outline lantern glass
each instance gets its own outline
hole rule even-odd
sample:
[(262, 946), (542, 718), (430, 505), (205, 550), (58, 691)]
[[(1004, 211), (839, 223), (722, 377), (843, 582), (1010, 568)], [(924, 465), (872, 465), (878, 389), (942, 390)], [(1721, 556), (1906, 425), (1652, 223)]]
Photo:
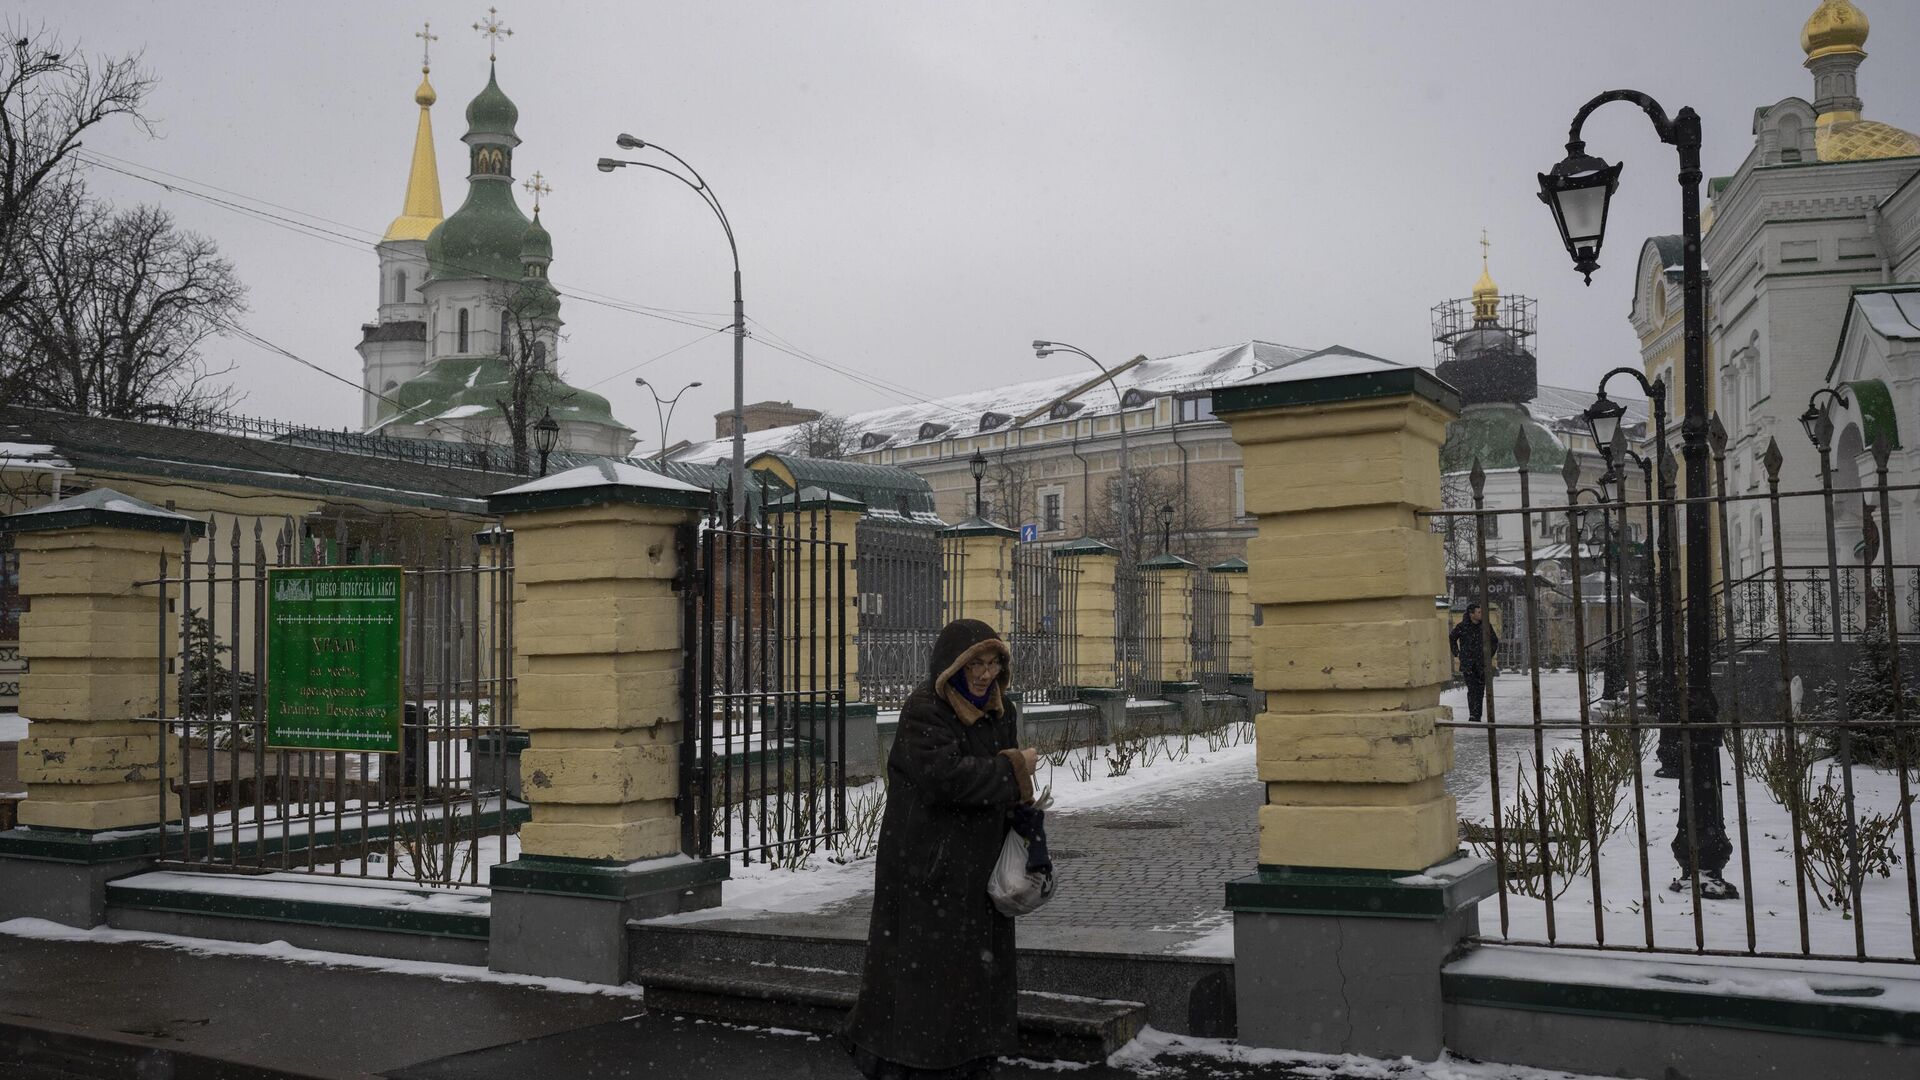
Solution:
[(1604, 451), (1612, 446), (1625, 411), (1624, 406), (1612, 401), (1603, 394), (1582, 414), (1598, 447)]
[(1575, 152), (1562, 161), (1548, 174), (1539, 174), (1540, 197), (1552, 211), (1564, 245), (1576, 267), (1590, 282), (1592, 271), (1598, 268), (1598, 256), (1603, 243), (1610, 199), (1616, 189), (1621, 166), (1608, 164), (1602, 159)]
[(970, 474), (976, 480), (983, 478), (987, 465), (987, 460), (983, 453), (977, 451), (970, 460)]
[(545, 411), (539, 421), (534, 425), (535, 431), (536, 449), (542, 454), (550, 454), (556, 445), (560, 431), (557, 421), (552, 417), (550, 409)]

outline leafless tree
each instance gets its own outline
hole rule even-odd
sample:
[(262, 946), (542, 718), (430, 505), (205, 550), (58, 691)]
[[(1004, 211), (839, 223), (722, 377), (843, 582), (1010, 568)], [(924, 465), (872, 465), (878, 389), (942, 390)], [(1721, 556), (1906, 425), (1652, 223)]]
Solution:
[[(1000, 454), (991, 460), (983, 479), (989, 518), (1016, 528), (1031, 514), (1036, 512), (1035, 496), (1036, 480), (1032, 460), (1018, 455)], [(973, 510), (969, 491), (968, 513)]]
[(116, 117), (125, 117), (145, 131), (151, 127), (141, 108), (155, 81), (137, 54), (115, 57), (91, 56), (67, 47), (48, 29), (11, 18), (0, 29), (6, 40), (0, 47), (0, 315), (24, 299), (30, 279), (22, 242), (39, 230), (49, 193), (57, 192), (71, 182), (82, 137), (93, 128)]
[(1118, 477), (1110, 478), (1108, 496), (1088, 508), (1086, 534), (1127, 551), (1122, 541), (1124, 531), (1137, 558), (1143, 561), (1161, 553), (1163, 530), (1161, 511), (1164, 506), (1172, 510), (1170, 527), (1166, 528), (1169, 552), (1207, 566), (1223, 557), (1230, 546), (1219, 534), (1228, 525), (1229, 511), (1181, 482), (1177, 469), (1152, 467), (1130, 471), (1130, 505), (1123, 514), (1120, 502)]
[[(1459, 576), (1470, 574), (1477, 566), (1478, 519), (1470, 516), (1436, 516), (1431, 519), (1431, 529), (1442, 536), (1446, 573), (1450, 582)], [(1442, 475), (1442, 509), (1459, 511), (1472, 509), (1472, 496), (1470, 479), (1467, 473), (1453, 472)]]
[(546, 411), (572, 396), (557, 393), (564, 384), (557, 378), (548, 340), (546, 318), (554, 299), (551, 290), (543, 287), (544, 281), (528, 281), (500, 289), (507, 331), (501, 343), (501, 356), (505, 370), (495, 403), (501, 413), (515, 472), (528, 473), (532, 468), (532, 428)]
[(33, 228), (14, 238), (24, 275), (12, 302), (0, 315), (0, 389), (8, 399), (62, 411), (124, 419), (148, 419), (231, 406), (234, 393), (218, 378), (231, 369), (210, 370), (201, 347), (244, 309), (245, 290), (211, 239), (177, 229), (169, 213), (151, 206), (118, 211), (88, 196), (75, 179), (39, 193)]
[(855, 448), (857, 440), (845, 417), (832, 414), (824, 414), (795, 426), (792, 434), (782, 447), (783, 452), (804, 457), (838, 460), (847, 458)]

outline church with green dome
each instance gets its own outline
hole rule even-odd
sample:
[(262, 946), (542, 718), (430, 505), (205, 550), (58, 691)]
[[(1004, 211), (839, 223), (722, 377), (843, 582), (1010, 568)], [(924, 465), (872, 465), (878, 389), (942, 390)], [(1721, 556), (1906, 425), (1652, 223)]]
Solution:
[(537, 172), (524, 187), (532, 196), (533, 216), (525, 215), (515, 201), (513, 159), (518, 144), (518, 108), (501, 88), (491, 61), (487, 83), (465, 110), (469, 186), (465, 201), (443, 219), (429, 110), (436, 99), (425, 62), (415, 98), (420, 114), (403, 212), (376, 247), (382, 268), (378, 318), (363, 327), (363, 427), (389, 436), (510, 446), (512, 403), (525, 401), (522, 422), (531, 424), (549, 412), (560, 427), (559, 449), (624, 458), (634, 447), (633, 431), (614, 417), (606, 398), (568, 384), (561, 375), (559, 294), (548, 279), (554, 244), (540, 217), (540, 198), (549, 190)]

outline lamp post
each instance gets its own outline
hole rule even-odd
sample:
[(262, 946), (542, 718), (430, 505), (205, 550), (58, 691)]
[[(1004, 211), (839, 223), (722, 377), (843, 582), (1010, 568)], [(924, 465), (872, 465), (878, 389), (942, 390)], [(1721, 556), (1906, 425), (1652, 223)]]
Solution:
[(1721, 795), (1718, 708), (1712, 685), (1711, 535), (1705, 332), (1706, 300), (1701, 251), (1700, 200), (1702, 127), (1699, 115), (1688, 106), (1670, 118), (1656, 99), (1635, 90), (1613, 90), (1599, 95), (1580, 108), (1570, 125), (1565, 158), (1539, 178), (1541, 200), (1550, 207), (1568, 255), (1589, 284), (1603, 243), (1609, 207), (1622, 167), (1588, 155), (1581, 134), (1585, 121), (1599, 106), (1628, 100), (1645, 111), (1661, 141), (1677, 147), (1682, 218), (1684, 330), (1682, 453), (1685, 461), (1686, 525), (1686, 716), (1691, 765), (1682, 785), (1679, 826), (1671, 848), (1686, 878), (1674, 882), (1675, 889), (1691, 886), (1698, 898), (1736, 898), (1739, 892), (1722, 877), (1733, 848), (1726, 831)]
[(668, 437), (673, 409), (682, 395), (689, 390), (703, 385), (702, 381), (692, 381), (681, 388), (670, 397), (663, 399), (659, 394), (657, 388), (643, 377), (636, 377), (634, 381), (636, 386), (647, 390), (652, 397), (656, 408), (656, 414), (659, 425), (659, 448), (655, 456), (656, 460), (664, 461), (668, 448)]
[[(1657, 630), (1649, 656), (1655, 667), (1649, 694), (1660, 726), (1659, 776), (1672, 779), (1680, 775), (1675, 693), (1678, 657), (1676, 649), (1672, 582), (1674, 521), (1673, 512), (1674, 492), (1664, 471), (1629, 450), (1625, 452), (1640, 464), (1649, 498), (1658, 503), (1658, 532), (1653, 527), (1656, 510), (1648, 508), (1648, 542), (1657, 548), (1657, 572), (1648, 576), (1658, 598), (1650, 609)], [(1604, 458), (1609, 457), (1616, 440), (1621, 437), (1619, 425), (1626, 407), (1608, 398), (1606, 386), (1614, 377), (1625, 375), (1636, 381), (1650, 401), (1654, 424), (1656, 460), (1664, 460), (1668, 451), (1667, 388), (1663, 378), (1648, 380), (1642, 372), (1631, 367), (1618, 367), (1606, 373), (1599, 382), (1596, 399), (1582, 414)]]
[(725, 233), (733, 263), (733, 328), (734, 346), (733, 369), (732, 454), (730, 478), (732, 516), (734, 520), (744, 519), (746, 506), (744, 439), (744, 339), (746, 334), (739, 255), (734, 232), (723, 207), (699, 173), (673, 151), (622, 132), (616, 139), (617, 146), (630, 150), (655, 149), (673, 159), (688, 175), (657, 164), (604, 157), (598, 160), (597, 167), (603, 173), (630, 166), (654, 170), (674, 178), (695, 192), (716, 215)]
[(543, 415), (534, 425), (535, 445), (540, 461), (539, 475), (543, 477), (548, 474), (549, 458), (557, 443), (561, 431), (549, 408), (542, 411)]
[[(1603, 567), (1603, 675), (1602, 698), (1611, 701), (1616, 692), (1616, 668), (1615, 659), (1617, 644), (1614, 640), (1614, 591), (1611, 550), (1613, 531), (1604, 488), (1611, 474), (1610, 466), (1608, 473), (1600, 477), (1596, 486), (1580, 487), (1573, 492), (1573, 501), (1577, 506), (1579, 495), (1589, 495), (1600, 512), (1600, 518), (1587, 527), (1584, 536), (1576, 534), (1570, 536), (1570, 546), (1585, 542), (1597, 555)], [(1584, 619), (1584, 612), (1576, 612), (1576, 618)]]
[(1163, 504), (1159, 509), (1158, 515), (1162, 528), (1162, 537), (1161, 552), (1163, 556), (1169, 554), (1170, 548), (1170, 530), (1174, 515), (1174, 507), (1169, 504)]
[(974, 516), (982, 520), (986, 518), (982, 494), (982, 483), (988, 462), (983, 451), (976, 449), (969, 462), (969, 469), (974, 485)]
[(1128, 435), (1125, 412), (1125, 397), (1107, 367), (1089, 353), (1077, 347), (1062, 343), (1035, 339), (1032, 344), (1037, 357), (1045, 358), (1057, 351), (1077, 355), (1094, 364), (1103, 374), (1116, 395), (1117, 405), (1116, 419), (1119, 429), (1119, 466), (1121, 486), (1119, 539), (1120, 560), (1123, 565), (1132, 565), (1134, 558), (1132, 539), (1131, 492)]

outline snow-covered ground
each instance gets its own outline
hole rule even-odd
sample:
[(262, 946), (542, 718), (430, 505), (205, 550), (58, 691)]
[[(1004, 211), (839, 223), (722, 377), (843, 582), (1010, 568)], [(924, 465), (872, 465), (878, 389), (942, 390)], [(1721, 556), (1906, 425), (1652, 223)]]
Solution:
[[(1552, 903), (1554, 929), (1549, 937), (1547, 902), (1508, 891), (1504, 926), (1498, 895), (1481, 904), (1481, 933), (1516, 941), (1593, 944), (1604, 934), (1605, 943), (1692, 950), (1702, 940), (1706, 949), (1798, 953), (1801, 949), (1790, 815), (1762, 784), (1744, 776), (1747, 861), (1742, 861), (1738, 792), (1731, 747), (1721, 751), (1725, 814), (1734, 852), (1724, 876), (1743, 890), (1743, 900), (1703, 901), (1697, 938), (1691, 890), (1667, 891), (1679, 870), (1669, 847), (1678, 829), (1678, 782), (1656, 778), (1655, 733), (1648, 730), (1642, 770), (1646, 809), (1646, 871), (1642, 877), (1640, 828), (1630, 787), (1622, 795), (1618, 830), (1602, 843), (1599, 861), (1600, 898), (1597, 921), (1591, 875), (1576, 876)], [(1861, 920), (1819, 905), (1810, 879), (1805, 900), (1809, 952), (1854, 956), (1858, 927), (1868, 957), (1903, 959), (1916, 957), (1903, 855), (1890, 877), (1869, 877), (1862, 887)], [(1512, 807), (1517, 783), (1534, 786), (1535, 741), (1530, 731), (1501, 731), (1492, 752), (1483, 731), (1456, 729), (1456, 770), (1451, 782), (1464, 820), (1488, 822), (1493, 789), (1488, 781), (1490, 759), (1500, 775), (1502, 808)], [(1898, 779), (1891, 771), (1855, 767), (1855, 796), (1860, 813), (1889, 812), (1898, 806)], [(1548, 672), (1542, 676), (1540, 715), (1547, 723), (1579, 721), (1574, 676)], [(1496, 706), (1500, 723), (1530, 722), (1534, 716), (1531, 686), (1525, 675), (1509, 674), (1495, 680)], [(1580, 746), (1579, 731), (1547, 731), (1544, 740), (1547, 756)], [(1459, 720), (1466, 716), (1464, 689), (1443, 695)], [(1754, 940), (1749, 944), (1746, 911), (1751, 902)], [(1816, 785), (1824, 779), (1824, 766), (1813, 767)], [(1899, 832), (1892, 840), (1897, 853), (1903, 849)]]

